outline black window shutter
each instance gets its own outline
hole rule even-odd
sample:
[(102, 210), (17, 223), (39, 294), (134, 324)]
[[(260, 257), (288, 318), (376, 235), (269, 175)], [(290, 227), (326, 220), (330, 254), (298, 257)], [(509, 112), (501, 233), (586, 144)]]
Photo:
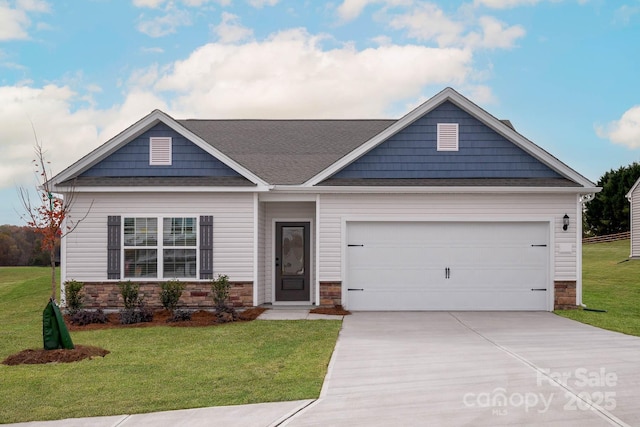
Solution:
[(108, 216), (108, 231), (107, 254), (108, 259), (107, 262), (107, 275), (108, 279), (120, 279), (121, 269), (121, 216)]
[(200, 279), (213, 279), (213, 216), (200, 216)]

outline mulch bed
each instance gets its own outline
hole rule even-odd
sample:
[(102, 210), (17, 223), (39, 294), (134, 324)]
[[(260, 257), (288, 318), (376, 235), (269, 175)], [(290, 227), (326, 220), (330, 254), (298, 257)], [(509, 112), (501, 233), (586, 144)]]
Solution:
[(346, 310), (340, 305), (336, 305), (332, 307), (318, 307), (311, 310), (310, 309), (310, 313), (319, 314), (334, 315), (338, 315), (342, 316), (346, 315), (350, 315), (351, 313), (350, 311)]
[[(171, 315), (166, 309), (154, 312), (153, 321), (128, 325), (120, 324), (119, 313), (111, 313), (107, 315), (108, 323), (101, 324), (97, 323), (82, 326), (70, 324), (69, 316), (65, 315), (65, 322), (69, 331), (75, 331), (120, 328), (164, 326), (189, 327), (198, 327), (211, 326), (220, 324), (214, 312), (201, 310), (193, 313), (191, 320), (183, 321), (169, 322)], [(90, 346), (75, 345), (74, 349), (70, 350), (66, 349), (50, 350), (38, 349), (40, 350), (27, 349), (6, 358), (2, 363), (11, 366), (27, 364), (68, 363), (96, 357), (103, 357), (110, 352), (101, 348)], [(250, 321), (254, 320), (267, 309), (260, 307), (253, 307), (238, 313), (238, 321)]]
[(36, 350), (28, 349), (8, 357), (1, 363), (12, 366), (24, 364), (68, 363), (75, 362), (85, 359), (90, 359), (93, 357), (103, 357), (110, 352), (99, 347), (75, 345), (75, 348), (71, 350), (64, 349), (52, 350), (46, 350), (42, 349)]

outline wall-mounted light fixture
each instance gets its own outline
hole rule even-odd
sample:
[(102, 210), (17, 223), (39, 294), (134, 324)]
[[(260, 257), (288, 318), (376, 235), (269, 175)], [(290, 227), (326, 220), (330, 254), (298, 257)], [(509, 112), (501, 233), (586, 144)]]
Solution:
[(570, 223), (570, 219), (568, 215), (566, 213), (563, 218), (563, 230), (566, 231), (567, 231), (568, 228)]

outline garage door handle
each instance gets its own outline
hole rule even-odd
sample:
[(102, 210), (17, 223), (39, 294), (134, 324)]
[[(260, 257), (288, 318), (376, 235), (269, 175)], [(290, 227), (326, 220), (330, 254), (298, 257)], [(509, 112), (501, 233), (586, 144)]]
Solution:
[(531, 291), (547, 291), (547, 288), (532, 288)]
[(351, 291), (364, 291), (364, 289), (362, 288), (349, 288), (346, 290)]

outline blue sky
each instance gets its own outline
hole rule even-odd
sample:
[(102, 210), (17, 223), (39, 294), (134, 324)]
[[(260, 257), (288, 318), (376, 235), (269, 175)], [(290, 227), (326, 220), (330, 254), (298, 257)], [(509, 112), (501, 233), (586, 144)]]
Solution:
[(56, 174), (157, 107), (177, 118), (398, 118), (449, 85), (497, 117), (510, 119), (519, 132), (595, 182), (606, 171), (640, 160), (640, 0), (612, 1), (596, 0), (470, 0), (465, 2), (402, 0), (336, 0), (332, 2), (273, 0), (90, 0), (84, 1), (0, 0), (0, 224), (21, 224), (16, 186), (34, 187), (31, 164), (35, 129)]

